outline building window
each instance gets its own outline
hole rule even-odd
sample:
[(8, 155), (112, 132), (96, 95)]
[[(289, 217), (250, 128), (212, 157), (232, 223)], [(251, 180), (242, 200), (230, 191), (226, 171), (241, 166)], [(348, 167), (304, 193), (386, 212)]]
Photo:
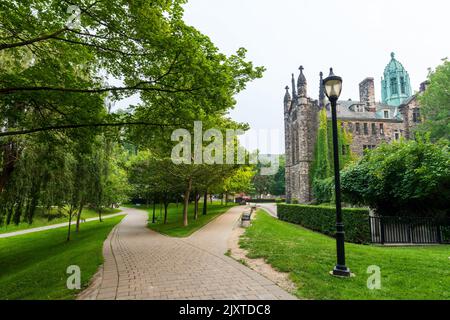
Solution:
[(364, 123), (364, 127), (363, 125), (364, 129), (364, 135), (368, 135), (369, 134), (368, 123)]
[(398, 94), (398, 89), (397, 78), (393, 77), (395, 78), (391, 78), (390, 83), (391, 90), (391, 94), (394, 95)]
[(421, 123), (421, 118), (420, 109), (418, 108), (414, 108), (413, 111), (413, 122), (416, 123)]
[(400, 133), (397, 131), (395, 131), (394, 136), (396, 141), (400, 140)]
[(372, 150), (376, 148), (376, 145), (364, 145), (363, 148), (365, 150)]
[(353, 123), (348, 123), (348, 131), (351, 133), (353, 133)]
[(355, 130), (357, 134), (360, 134), (361, 130), (360, 129), (360, 123), (356, 123), (355, 126), (356, 124), (356, 130)]
[(377, 134), (377, 130), (375, 122), (374, 124), (373, 122), (371, 126), (372, 128), (372, 135), (376, 135)]
[(384, 124), (380, 124), (380, 134), (383, 135), (384, 135)]
[(390, 113), (389, 115), (389, 110), (384, 110), (384, 119), (389, 119)]
[(405, 81), (404, 77), (402, 77), (400, 78), (401, 92), (402, 94), (406, 94), (406, 90)]

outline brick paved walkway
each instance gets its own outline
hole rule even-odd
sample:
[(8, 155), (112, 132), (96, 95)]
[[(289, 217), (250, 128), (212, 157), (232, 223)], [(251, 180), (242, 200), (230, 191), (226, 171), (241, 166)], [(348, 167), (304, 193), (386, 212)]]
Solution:
[(104, 245), (105, 264), (95, 277), (90, 287), (78, 297), (85, 300), (141, 299), (149, 300), (162, 299), (233, 299), (237, 300), (254, 299), (265, 299), (270, 300), (295, 298), (269, 280), (225, 255), (227, 239), (236, 225), (243, 208), (238, 206), (209, 224), (189, 238), (183, 239), (170, 238), (151, 231), (146, 226), (148, 216), (144, 211), (133, 209), (124, 209), (128, 215), (110, 235)]

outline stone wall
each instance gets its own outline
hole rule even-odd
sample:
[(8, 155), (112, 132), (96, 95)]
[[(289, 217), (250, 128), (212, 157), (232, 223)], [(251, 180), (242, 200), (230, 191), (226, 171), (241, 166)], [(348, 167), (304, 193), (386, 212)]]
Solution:
[(414, 137), (414, 128), (421, 123), (422, 119), (420, 113), (420, 111), (414, 115), (415, 111), (416, 110), (420, 110), (420, 107), (417, 100), (417, 97), (414, 97), (409, 103), (400, 107), (400, 112), (401, 112), (404, 119), (404, 127), (403, 129), (405, 133), (405, 137), (409, 139), (413, 139)]
[(286, 190), (288, 199), (296, 200), (300, 203), (310, 203), (312, 200), (312, 195), (310, 181), (310, 172), (314, 156), (314, 150), (316, 142), (318, 123), (318, 102), (307, 98), (299, 98), (297, 104), (293, 106), (289, 115), (285, 120), (286, 155), (287, 160), (286, 173)]
[[(351, 151), (360, 156), (362, 156), (365, 148), (373, 148), (384, 142), (388, 142), (389, 143), (400, 137), (405, 136), (404, 123), (400, 121), (386, 120), (357, 120), (353, 121), (342, 121), (347, 131), (351, 133), (353, 138), (352, 144), (350, 147)], [(359, 134), (356, 129), (359, 123)], [(367, 131), (365, 131), (365, 125), (367, 125)], [(373, 131), (373, 125), (375, 125), (375, 131)]]

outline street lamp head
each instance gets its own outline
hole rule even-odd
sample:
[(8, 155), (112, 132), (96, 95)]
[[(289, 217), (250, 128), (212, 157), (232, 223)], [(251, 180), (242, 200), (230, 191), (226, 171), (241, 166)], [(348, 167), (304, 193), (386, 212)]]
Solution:
[(343, 82), (341, 77), (334, 75), (333, 70), (334, 69), (330, 68), (330, 74), (327, 78), (323, 80), (323, 84), (325, 88), (325, 92), (327, 96), (330, 100), (337, 100), (339, 97), (342, 91), (342, 82)]

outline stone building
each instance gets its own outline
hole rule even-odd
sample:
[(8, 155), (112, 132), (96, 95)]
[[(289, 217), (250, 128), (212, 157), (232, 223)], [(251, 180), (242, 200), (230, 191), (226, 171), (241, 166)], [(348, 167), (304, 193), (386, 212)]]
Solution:
[[(352, 145), (343, 147), (342, 153), (350, 151), (358, 155), (363, 155), (365, 149), (373, 149), (383, 142), (391, 142), (402, 137), (412, 138), (412, 129), (421, 122), (420, 107), (417, 100), (417, 94), (412, 95), (409, 75), (401, 63), (395, 59), (395, 53), (391, 53), (391, 60), (385, 69), (381, 83), (382, 93), (382, 102), (375, 102), (375, 84), (373, 78), (366, 78), (359, 84), (360, 97), (359, 101), (350, 100), (344, 101), (338, 101), (337, 111), (338, 119), (346, 130), (352, 134), (353, 138)], [(307, 80), (304, 74), (304, 68), (300, 66), (300, 74), (296, 82), (294, 75), (292, 75), (292, 90), (287, 86), (284, 100), (286, 170), (286, 195), (288, 201), (296, 200), (300, 203), (309, 203), (313, 201), (313, 197), (309, 173), (312, 166), (318, 128), (318, 115), (320, 110), (326, 108), (329, 119), (331, 119), (330, 105), (326, 99), (322, 83), (323, 73), (320, 73), (320, 88), (318, 100), (310, 99), (307, 94)], [(426, 89), (426, 83), (422, 83), (420, 93)]]

